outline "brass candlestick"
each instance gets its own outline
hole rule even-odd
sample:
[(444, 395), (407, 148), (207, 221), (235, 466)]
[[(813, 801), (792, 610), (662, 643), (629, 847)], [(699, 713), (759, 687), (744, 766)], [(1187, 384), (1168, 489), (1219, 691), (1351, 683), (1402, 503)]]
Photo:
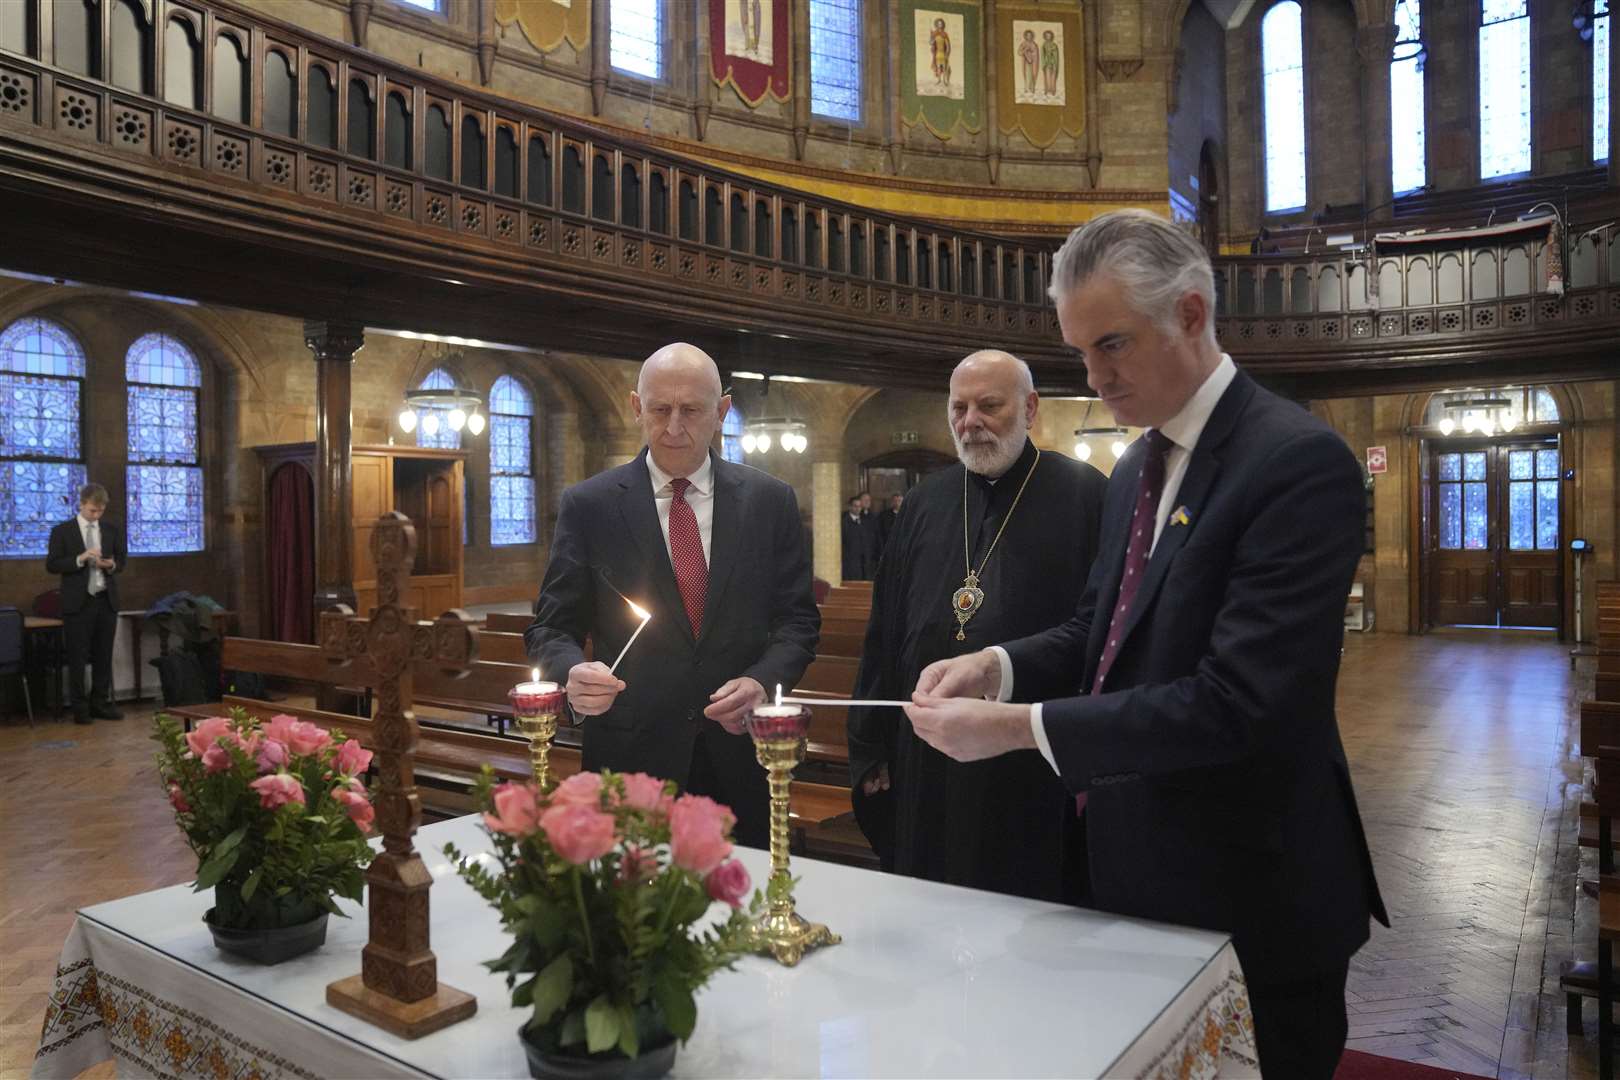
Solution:
[(531, 682), (520, 684), (509, 692), (517, 727), (530, 742), (531, 759), (535, 783), (543, 792), (550, 786), (549, 765), (549, 753), (556, 731), (564, 694), (554, 683)]
[(823, 925), (809, 922), (796, 913), (789, 867), (790, 825), (790, 786), (793, 769), (803, 760), (810, 717), (809, 709), (803, 706), (767, 705), (754, 708), (746, 723), (755, 745), (757, 761), (768, 771), (770, 802), (770, 837), (772, 868), (767, 888), (768, 908), (752, 926), (752, 951), (770, 954), (784, 966), (795, 966), (805, 952), (821, 946), (838, 944), (842, 939)]

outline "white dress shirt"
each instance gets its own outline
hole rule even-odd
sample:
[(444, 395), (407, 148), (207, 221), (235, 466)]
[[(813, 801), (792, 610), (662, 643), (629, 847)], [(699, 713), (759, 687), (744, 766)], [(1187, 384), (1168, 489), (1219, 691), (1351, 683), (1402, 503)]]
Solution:
[[(1166, 475), (1157, 510), (1153, 540), (1154, 548), (1177, 504), (1175, 500), (1186, 474), (1192, 453), (1217, 404), (1235, 377), (1237, 369), (1229, 355), (1223, 353), (1219, 364), (1177, 414), (1158, 429), (1171, 443), (1166, 456)], [(1058, 770), (1044, 727), (1041, 703), (1035, 703), (1031, 709), (1031, 728), (1038, 749), (1054, 771)], [(998, 657), (1001, 673), (1001, 689), (997, 699), (1002, 702), (1011, 701), (1013, 672), (1009, 654), (1000, 646), (990, 646)]]
[[(75, 515), (80, 527), (86, 550), (101, 550), (101, 541), (98, 521), (88, 521), (80, 515)], [(105, 574), (93, 560), (85, 564), (91, 568), (87, 587), (90, 595), (98, 595), (106, 589)]]
[[(688, 477), (690, 484), (685, 493), (685, 500), (695, 513), (706, 565), (711, 562), (711, 540), (714, 504), (713, 465), (711, 456), (705, 455), (702, 465)], [(650, 475), (658, 518), (664, 535), (666, 551), (669, 551), (669, 516), (674, 496), (671, 476), (659, 469), (649, 451), (646, 457), (646, 464)]]

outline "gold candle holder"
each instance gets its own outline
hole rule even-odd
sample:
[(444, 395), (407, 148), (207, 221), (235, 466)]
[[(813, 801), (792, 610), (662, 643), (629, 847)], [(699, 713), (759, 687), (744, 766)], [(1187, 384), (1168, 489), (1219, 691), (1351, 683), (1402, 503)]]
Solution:
[(543, 791), (549, 787), (549, 752), (556, 730), (565, 693), (555, 683), (533, 681), (515, 686), (509, 693), (518, 730), (530, 741), (531, 758), (535, 784)]
[(803, 760), (810, 719), (809, 708), (795, 705), (761, 705), (752, 710), (746, 724), (755, 745), (757, 761), (767, 770), (770, 796), (770, 840), (772, 867), (767, 889), (768, 907), (755, 921), (752, 932), (752, 951), (771, 954), (782, 965), (794, 967), (806, 951), (825, 945), (837, 945), (842, 939), (824, 925), (809, 922), (796, 913), (789, 862), (790, 832), (790, 790), (792, 771)]

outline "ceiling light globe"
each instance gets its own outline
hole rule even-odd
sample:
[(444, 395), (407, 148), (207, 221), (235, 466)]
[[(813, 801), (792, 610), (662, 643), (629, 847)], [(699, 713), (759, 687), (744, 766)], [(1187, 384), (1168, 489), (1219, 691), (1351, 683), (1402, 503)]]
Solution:
[(435, 436), (439, 430), (440, 422), (436, 413), (429, 411), (424, 414), (421, 418), (420, 424), (422, 432), (429, 437)]
[(465, 411), (459, 407), (455, 407), (449, 412), (446, 419), (450, 428), (454, 431), (460, 432), (465, 426), (467, 421), (467, 415)]
[(1449, 417), (1445, 417), (1440, 422), (1438, 426), (1440, 432), (1442, 436), (1450, 436), (1456, 428), (1455, 422)]
[(410, 408), (406, 408), (398, 415), (398, 422), (401, 429), (406, 433), (410, 433), (414, 431), (418, 422), (418, 417), (415, 411)]
[(741, 445), (745, 454), (750, 454), (756, 451), (757, 444), (757, 439), (755, 435), (751, 433), (745, 433), (741, 439)]
[(485, 417), (480, 413), (474, 411), (467, 419), (467, 429), (472, 435), (476, 436), (481, 434), (485, 428), (486, 424)]
[(1123, 456), (1127, 448), (1127, 444), (1122, 440), (1116, 439), (1111, 445), (1111, 449), (1113, 456), (1117, 459)]
[(1089, 461), (1092, 451), (1090, 445), (1083, 441), (1077, 441), (1074, 450), (1076, 458), (1082, 462)]
[(758, 436), (757, 443), (758, 448), (761, 453), (767, 453), (771, 449), (772, 439), (768, 433), (763, 433)]

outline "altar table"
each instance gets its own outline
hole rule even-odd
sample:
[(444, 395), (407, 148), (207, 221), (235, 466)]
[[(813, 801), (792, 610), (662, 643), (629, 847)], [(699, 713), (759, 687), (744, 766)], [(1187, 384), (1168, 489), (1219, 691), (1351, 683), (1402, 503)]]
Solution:
[[(698, 1030), (676, 1058), (674, 1077), (1050, 1076), (1193, 1077), (1257, 1075), (1247, 992), (1230, 942), (1224, 935), (1132, 920), (799, 858), (798, 910), (843, 934), (844, 944), (808, 954), (795, 969), (753, 955), (717, 976), (698, 997)], [(217, 952), (201, 919), (212, 898), (179, 885), (83, 909), (64, 945), (32, 1076), (63, 1079), (111, 1056), (122, 1074), (198, 1077), (525, 1077), (528, 1069), (516, 1032), (529, 1011), (510, 1008), (504, 978), (481, 967), (507, 947), (496, 913), (458, 878), (441, 851), (446, 840), (471, 853), (491, 850), (474, 815), (425, 827), (416, 842), (433, 874), (433, 941), (441, 981), (478, 996), (475, 1018), (416, 1041), (401, 1040), (325, 1004), (326, 984), (357, 972), (367, 921), (357, 905), (343, 904), (357, 918), (332, 919), (324, 948), (274, 967), (264, 967)], [(766, 852), (737, 849), (757, 885), (767, 876)]]

